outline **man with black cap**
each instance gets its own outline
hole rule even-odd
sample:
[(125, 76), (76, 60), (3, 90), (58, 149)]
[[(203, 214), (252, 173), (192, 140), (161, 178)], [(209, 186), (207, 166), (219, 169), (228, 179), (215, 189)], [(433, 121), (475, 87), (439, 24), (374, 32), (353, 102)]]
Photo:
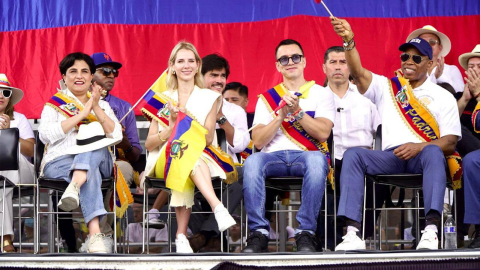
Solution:
[(355, 79), (358, 90), (376, 105), (382, 118), (383, 151), (354, 148), (347, 150), (344, 156), (341, 178), (341, 195), (338, 215), (344, 217), (348, 228), (343, 242), (337, 246), (335, 250), (347, 250), (366, 249), (365, 242), (360, 237), (362, 215), (364, 180), (365, 175), (408, 173), (422, 173), (425, 211), (426, 215), (426, 226), (416, 249), (438, 249), (438, 239), (437, 235), (443, 208), (443, 201), (446, 184), (445, 166), (446, 162), (444, 155), (454, 154), (456, 144), (461, 135), (461, 131), (458, 110), (453, 96), (427, 79), (427, 73), (432, 64), (432, 48), (428, 42), (421, 38), (414, 38), (400, 46), (401, 56), (401, 74), (391, 79), (377, 75), (362, 67), (359, 54), (355, 47), (354, 35), (349, 24), (346, 20), (331, 17), (332, 24), (336, 33), (344, 40), (345, 55), (349, 69)]

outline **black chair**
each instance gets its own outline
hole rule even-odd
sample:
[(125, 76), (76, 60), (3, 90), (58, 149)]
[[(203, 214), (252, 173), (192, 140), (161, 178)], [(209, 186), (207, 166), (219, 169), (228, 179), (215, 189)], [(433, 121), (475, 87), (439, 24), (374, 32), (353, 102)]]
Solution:
[[(283, 177), (269, 177), (265, 179), (265, 188), (282, 192), (301, 191), (303, 182), (303, 177), (281, 176)], [(285, 238), (285, 234), (279, 234), (279, 221), (278, 214), (281, 212), (292, 212), (289, 210), (279, 210), (278, 207), (279, 203), (278, 198), (278, 194), (275, 198), (275, 205), (276, 209), (271, 211), (276, 214), (276, 236), (277, 234), (276, 240), (277, 252), (280, 246), (283, 252), (286, 243)], [(325, 240), (325, 244), (324, 248), (327, 249), (327, 218), (328, 213), (327, 208), (327, 191), (331, 186), (327, 178), (325, 180), (326, 182), (324, 195), (325, 229), (324, 236)], [(327, 144), (329, 149), (331, 161), (331, 166), (334, 170), (335, 168), (334, 148), (333, 131), (327, 140)], [(336, 191), (334, 188), (334, 215), (333, 213), (334, 221), (334, 226), (336, 229)], [(334, 230), (334, 237), (336, 242), (336, 230)], [(255, 152), (255, 147), (253, 147), (253, 148)], [(282, 230), (285, 226), (282, 226)], [(280, 237), (280, 243), (278, 242)]]
[[(374, 248), (377, 249), (376, 228), (376, 211), (399, 210), (415, 210), (415, 217), (417, 226), (419, 226), (419, 222), (420, 218), (419, 211), (425, 208), (420, 207), (419, 198), (419, 193), (422, 189), (423, 185), (423, 174), (400, 173), (402, 174), (374, 175), (365, 175), (364, 203), (363, 212), (363, 238), (365, 234), (365, 210), (373, 210), (373, 219), (374, 229), (373, 233), (374, 241)], [(376, 202), (375, 185), (377, 184), (389, 186), (394, 188), (397, 187), (401, 189), (408, 189), (414, 191), (416, 206), (408, 208), (401, 207), (403, 203), (393, 207), (388, 207), (376, 208)], [(366, 193), (367, 181), (373, 181), (373, 206), (371, 209), (367, 209), (366, 204)], [(382, 124), (377, 127), (374, 143), (374, 150), (382, 150)], [(418, 242), (420, 239), (420, 230), (416, 229), (416, 238)], [(381, 251), (381, 230), (380, 228), (379, 241), (379, 248)], [(441, 219), (442, 233), (442, 240), (443, 238), (443, 214)], [(401, 190), (400, 197), (404, 197), (404, 191)], [(447, 179), (451, 184), (451, 180), (447, 172)], [(443, 241), (440, 246), (443, 248)], [(398, 201), (403, 202), (403, 198)]]
[[(34, 162), (35, 170), (37, 174), (37, 191), (36, 212), (37, 220), (40, 220), (40, 214), (54, 214), (57, 218), (56, 222), (57, 226), (57, 236), (59, 231), (58, 226), (58, 215), (69, 215), (73, 212), (59, 212), (57, 207), (56, 211), (50, 212), (41, 212), (40, 205), (40, 190), (45, 189), (57, 192), (57, 197), (63, 193), (69, 184), (64, 179), (48, 178), (40, 174), (40, 169), (45, 149), (45, 146), (39, 137), (39, 134), (37, 134), (35, 151), (34, 158)], [(113, 195), (116, 191), (115, 181), (113, 177), (102, 179), (101, 187), (102, 191), (110, 190), (113, 186)], [(40, 249), (40, 226), (37, 226), (36, 231), (36, 236), (37, 241), (35, 245), (35, 253), (38, 253)], [(114, 223), (114, 253), (117, 253), (117, 237), (116, 226)], [(116, 223), (116, 204), (114, 204), (114, 208), (112, 212), (107, 212), (107, 214), (113, 214)]]
[[(147, 232), (147, 238), (149, 239), (148, 235), (149, 233), (149, 225), (147, 221), (149, 213), (147, 208), (150, 206), (149, 201), (148, 188), (154, 188), (163, 190), (168, 192), (171, 190), (166, 187), (166, 183), (165, 179), (147, 176), (145, 178), (143, 190), (144, 190), (143, 209), (143, 230), (142, 249), (142, 253), (145, 253), (145, 229)], [(216, 129), (217, 142), (222, 151), (227, 152), (227, 143), (225, 131), (222, 129)], [(212, 184), (214, 189), (220, 189), (220, 198), (223, 198), (223, 189), (227, 187), (224, 182), (220, 177), (212, 177)], [(172, 212), (169, 207), (169, 209), (167, 213), (168, 217), (167, 221), (168, 233), (168, 240), (169, 252), (172, 252), (171, 227), (171, 222)], [(221, 232), (221, 249), (223, 253), (223, 232)], [(149, 254), (149, 240), (146, 245), (147, 247), (147, 254)], [(191, 214), (203, 214), (207, 212), (195, 212)], [(227, 193), (227, 205), (228, 203), (228, 191)], [(167, 203), (170, 204), (170, 196)]]

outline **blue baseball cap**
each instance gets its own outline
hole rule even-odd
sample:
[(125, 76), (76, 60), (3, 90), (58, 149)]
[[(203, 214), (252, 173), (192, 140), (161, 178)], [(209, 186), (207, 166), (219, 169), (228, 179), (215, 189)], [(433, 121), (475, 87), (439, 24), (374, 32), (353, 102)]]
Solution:
[(122, 64), (118, 62), (114, 62), (110, 56), (110, 55), (107, 54), (103, 52), (99, 52), (91, 55), (91, 56), (94, 61), (96, 67), (107, 64), (112, 66), (116, 69), (120, 69), (122, 66)]
[(428, 56), (429, 59), (432, 60), (432, 56), (433, 54), (431, 45), (425, 40), (419, 37), (417, 37), (412, 39), (406, 43), (402, 44), (399, 48), (399, 50), (404, 52), (410, 47), (414, 47), (423, 55)]

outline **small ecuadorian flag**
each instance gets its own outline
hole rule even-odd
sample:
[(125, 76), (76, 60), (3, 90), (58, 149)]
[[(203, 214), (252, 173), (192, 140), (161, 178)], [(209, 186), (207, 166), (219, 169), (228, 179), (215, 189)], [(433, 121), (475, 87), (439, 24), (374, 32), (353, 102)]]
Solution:
[(177, 119), (174, 128), (165, 148), (164, 156), (165, 160), (164, 179), (166, 179), (166, 184), (168, 188), (182, 192), (183, 191), (188, 180), (191, 172), (206, 146), (206, 138), (207, 130), (196, 121), (184, 113), (178, 112)]

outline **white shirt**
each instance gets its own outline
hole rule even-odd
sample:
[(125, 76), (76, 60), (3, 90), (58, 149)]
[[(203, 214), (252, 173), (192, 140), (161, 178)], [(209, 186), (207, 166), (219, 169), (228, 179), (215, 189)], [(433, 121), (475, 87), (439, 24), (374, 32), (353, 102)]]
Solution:
[[(398, 111), (397, 106), (394, 104), (395, 100), (391, 93), (389, 79), (383, 76), (377, 75), (372, 73), (372, 81), (364, 96), (370, 99), (376, 105), (382, 121), (382, 149), (384, 150), (407, 143), (422, 143), (419, 137), (410, 130)], [(413, 90), (414, 95), (425, 104), (428, 109), (433, 115), (439, 125), (440, 137), (448, 135), (454, 135), (461, 139), (461, 128), (457, 104), (455, 98), (447, 91), (427, 79), (423, 84)]]
[[(32, 128), (26, 117), (23, 114), (13, 111), (13, 118), (15, 119), (10, 121), (10, 127), (13, 128), (18, 128), (19, 130), (19, 137), (24, 140), (31, 139), (31, 138), (35, 139), (34, 133)], [(29, 161), (31, 157), (26, 156), (25, 156)]]
[(444, 68), (441, 76), (437, 79), (435, 75), (435, 70), (436, 72), (437, 67), (434, 68), (428, 78), (435, 84), (442, 83), (449, 83), (455, 90), (455, 92), (463, 92), (464, 90), (464, 81), (461, 73), (457, 66), (453, 65), (444, 64)]
[[(314, 118), (324, 117), (334, 123), (335, 117), (335, 105), (333, 93), (329, 90), (316, 84), (310, 88), (308, 98), (299, 98), (299, 105), (305, 112), (310, 111), (315, 111)], [(271, 152), (283, 150), (302, 150), (301, 148), (291, 141), (285, 136), (279, 127), (274, 137), (262, 150), (262, 152)], [(259, 99), (256, 106), (253, 125), (258, 124), (268, 125), (274, 118), (269, 112), (267, 107), (263, 101)], [(293, 94), (294, 90), (289, 92)]]
[[(222, 113), (224, 114), (228, 121), (234, 128), (234, 135), (233, 140), (234, 146), (231, 146), (227, 141), (227, 153), (232, 157), (233, 161), (237, 163), (239, 162), (237, 158), (236, 153), (242, 152), (248, 145), (250, 141), (250, 135), (247, 131), (248, 129), (246, 112), (243, 108), (233, 103), (231, 103), (223, 99)], [(220, 128), (218, 124), (216, 124), (216, 128)]]
[[(356, 86), (349, 83), (349, 87), (342, 99), (333, 92), (334, 96), (336, 109), (335, 124), (333, 129), (335, 150), (334, 152), (335, 158), (341, 160), (346, 150), (355, 147), (361, 147), (367, 149), (371, 149), (373, 144), (373, 137), (379, 124), (381, 124), (381, 120), (376, 107), (370, 100), (359, 93)], [(331, 91), (330, 87), (328, 85), (327, 89)]]
[[(69, 148), (76, 145), (76, 136), (78, 132), (74, 127), (66, 133), (63, 130), (61, 126), (61, 122), (67, 119), (67, 118), (50, 106), (44, 106), (41, 116), (41, 121), (38, 129), (40, 140), (46, 145), (48, 144), (45, 154), (42, 161), (42, 166), (56, 158), (65, 155), (65, 151)], [(105, 135), (109, 138), (122, 139), (122, 128), (108, 102), (100, 100), (99, 105), (104, 111), (108, 117), (114, 121), (115, 125), (113, 132)], [(63, 93), (76, 100), (80, 104), (82, 103), (67, 89), (62, 91)], [(93, 109), (90, 113), (94, 114)], [(112, 160), (115, 160), (114, 155)]]

